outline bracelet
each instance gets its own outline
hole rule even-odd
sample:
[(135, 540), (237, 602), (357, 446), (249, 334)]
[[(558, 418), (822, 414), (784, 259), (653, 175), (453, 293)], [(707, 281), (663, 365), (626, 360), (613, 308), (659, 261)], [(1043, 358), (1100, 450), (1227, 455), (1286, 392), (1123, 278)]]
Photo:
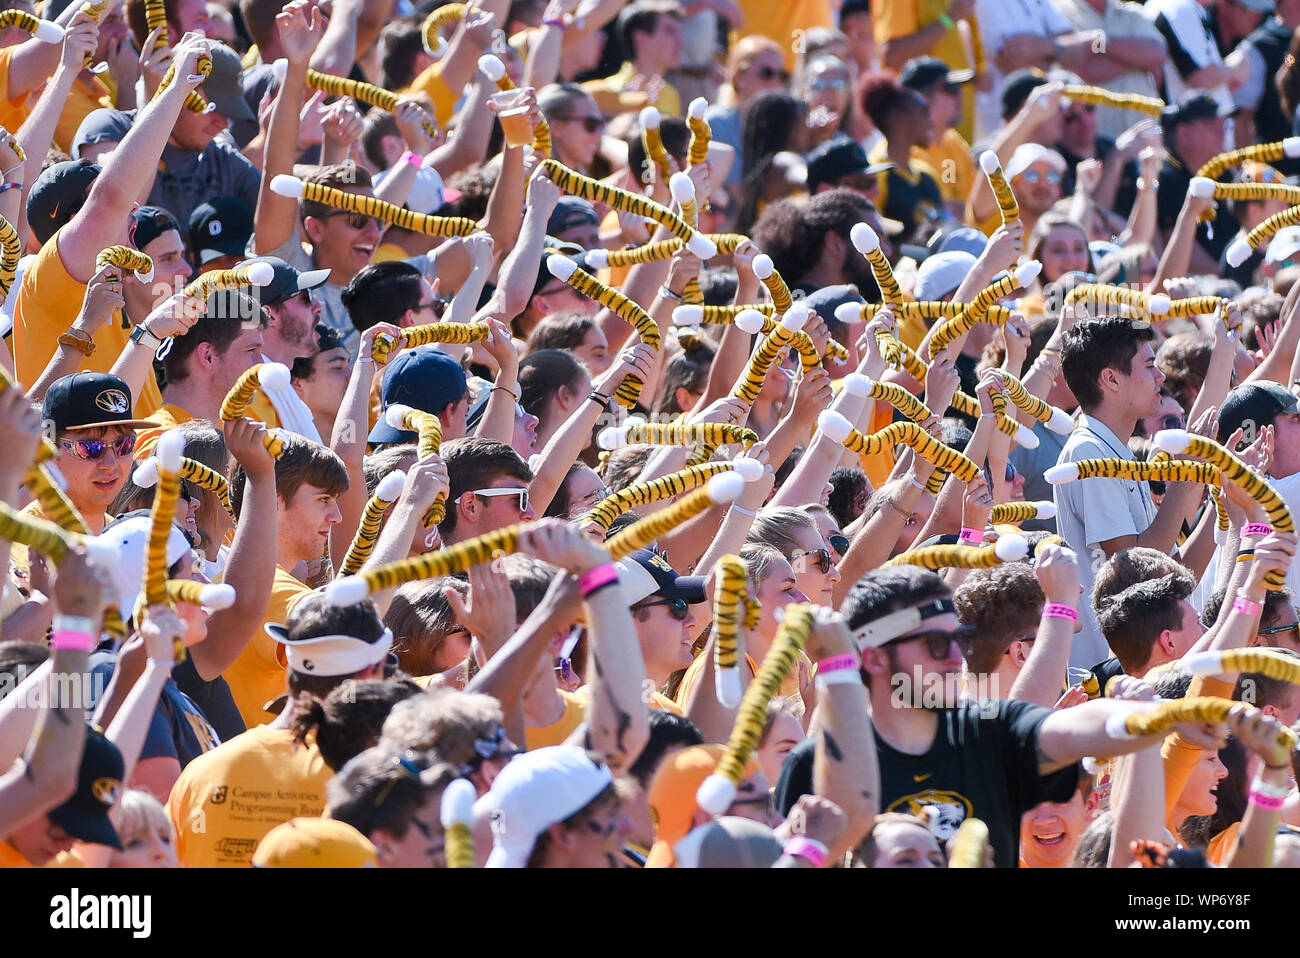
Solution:
[(1235, 562), (1241, 562), (1248, 561), (1256, 554), (1256, 550), (1252, 549), (1238, 551)]
[(1272, 527), (1269, 523), (1250, 522), (1245, 525), (1242, 532), (1242, 536), (1269, 536), (1273, 531)]
[(949, 14), (946, 12), (938, 17), (938, 22), (945, 26), (946, 29), (951, 30), (955, 29), (955, 23)]
[(506, 392), (517, 402), (520, 400), (520, 395), (509, 388), (504, 386), (494, 384), (490, 387), (490, 391), (500, 390)]
[(861, 665), (859, 656), (849, 653), (826, 657), (816, 663), (817, 675), (820, 676), (851, 669), (855, 674)]
[(87, 616), (64, 614), (57, 614), (52, 617), (51, 631), (69, 631), (87, 634), (95, 634), (97, 630), (93, 619)]
[(603, 407), (608, 411), (610, 408), (611, 398), (594, 391), (586, 397), (587, 401), (595, 402)]
[(1238, 593), (1233, 603), (1232, 610), (1250, 616), (1259, 616), (1261, 609), (1261, 603), (1250, 599)]
[(819, 690), (825, 690), (828, 686), (841, 685), (862, 687), (861, 677), (856, 667), (852, 670), (833, 671), (824, 675), (819, 673), (814, 679), (814, 685)]
[(417, 167), (423, 166), (423, 157), (414, 151), (408, 150), (401, 156), (401, 161)]
[(913, 517), (911, 513), (902, 509), (893, 501), (892, 497), (887, 497), (883, 500), (887, 504), (897, 513), (905, 519), (909, 520)]
[(662, 284), (659, 288), (659, 292), (661, 296), (679, 302), (683, 302), (683, 295), (672, 291), (666, 284)]
[(367, 355), (363, 356), (359, 355), (356, 362), (359, 364), (374, 363), (374, 359), (372, 355)]
[(821, 842), (806, 836), (796, 836), (786, 843), (783, 849), (783, 853), (792, 857), (802, 857), (817, 868), (825, 867), (829, 854), (827, 847)]
[(755, 517), (757, 514), (756, 510), (752, 510), (739, 506), (733, 501), (729, 507), (729, 511), (733, 511), (751, 517)]
[(84, 340), (71, 329), (61, 334), (57, 339), (58, 345), (67, 346), (80, 351), (83, 355), (88, 357), (94, 353), (98, 345), (88, 336)]
[(1249, 793), (1248, 804), (1255, 806), (1268, 811), (1278, 811), (1284, 806), (1284, 798), (1264, 794), (1253, 788)]
[(171, 671), (174, 667), (176, 663), (172, 660), (149, 657), (146, 664), (153, 664), (166, 671)]
[(580, 590), (584, 599), (600, 588), (618, 582), (619, 578), (617, 567), (613, 562), (608, 562), (584, 572), (579, 578)]
[(1052, 617), (1068, 619), (1078, 623), (1078, 613), (1077, 609), (1066, 604), (1060, 603), (1049, 602), (1044, 605), (1041, 615), (1044, 618)]
[(998, 414), (994, 413), (982, 413), (979, 417), (979, 419), (996, 419)]
[[(1251, 784), (1251, 791), (1267, 796), (1285, 799), (1289, 793), (1289, 787), (1285, 785), (1274, 785), (1264, 782), (1257, 776)], [(1274, 768), (1274, 770), (1283, 770), (1280, 768)]]
[(97, 644), (97, 639), (88, 631), (82, 631), (67, 629), (53, 629), (51, 636), (50, 649), (54, 651), (67, 650), (87, 653), (93, 650)]
[(926, 485), (918, 480), (909, 472), (907, 476), (908, 481), (919, 490), (923, 492), (926, 491)]
[(978, 545), (984, 541), (984, 530), (967, 527), (962, 527), (959, 536), (959, 541)]
[(567, 27), (562, 19), (552, 18), (546, 18), (541, 21), (541, 26), (545, 27), (549, 26), (558, 28), (563, 30)]
[(24, 184), (7, 182), (0, 186), (0, 194), (8, 190), (17, 189), (21, 190)]

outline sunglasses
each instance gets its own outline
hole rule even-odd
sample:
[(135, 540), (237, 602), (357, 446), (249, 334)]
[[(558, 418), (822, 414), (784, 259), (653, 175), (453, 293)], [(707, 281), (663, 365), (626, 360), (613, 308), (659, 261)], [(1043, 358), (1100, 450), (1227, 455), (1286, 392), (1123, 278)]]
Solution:
[(789, 557), (790, 563), (795, 563), (800, 559), (809, 556), (816, 556), (817, 566), (823, 574), (828, 574), (834, 565), (834, 561), (828, 549), (824, 548), (812, 551), (806, 550), (792, 553)]
[(770, 81), (774, 79), (780, 79), (782, 83), (788, 82), (790, 78), (790, 73), (782, 68), (773, 68), (769, 66), (762, 66), (757, 68), (757, 75), (764, 81)]
[(1161, 422), (1161, 428), (1166, 430), (1173, 429), (1184, 429), (1184, 421), (1182, 417), (1174, 414), (1169, 414), (1162, 417)]
[(475, 756), (468, 762), (461, 766), (460, 771), (461, 777), (467, 777), (479, 768), (484, 761), (500, 758), (510, 759), (519, 754), (519, 750), (507, 746), (507, 732), (503, 726), (498, 725), (494, 731), (487, 737), (476, 738), (473, 745)]
[(661, 599), (644, 602), (632, 606), (632, 610), (643, 609), (662, 605), (668, 607), (670, 615), (678, 621), (684, 621), (689, 613), (689, 604), (683, 599), (677, 598)]
[(885, 643), (884, 647), (895, 646), (907, 642), (920, 640), (924, 642), (932, 659), (946, 659), (954, 641), (960, 646), (962, 641), (971, 630), (967, 627), (962, 627), (952, 631), (939, 629), (935, 629), (903, 636)]
[(831, 548), (842, 558), (847, 552), (850, 547), (850, 541), (848, 537), (841, 534), (835, 534), (828, 537), (828, 542)]
[[(468, 490), (474, 494), (483, 497), (518, 496), (518, 508), (521, 513), (529, 511), (529, 493), (527, 488), (521, 487), (508, 487), (504, 488), (491, 488)], [(462, 496), (455, 499), (456, 504), (461, 501)]]
[(811, 81), (808, 85), (809, 89), (813, 91), (833, 91), (847, 89), (849, 81), (845, 78), (821, 78)]
[(580, 123), (588, 134), (593, 134), (604, 130), (606, 123), (604, 119), (600, 117), (586, 117), (572, 116), (568, 117), (557, 118), (555, 122)]
[(132, 454), (136, 446), (137, 438), (135, 433), (128, 433), (111, 443), (101, 439), (60, 440), (61, 448), (70, 449), (76, 457), (82, 460), (95, 461), (100, 460), (111, 444), (116, 458), (124, 458)]
[(1049, 184), (1055, 185), (1059, 185), (1062, 180), (1061, 174), (1054, 171), (1049, 171), (1045, 173), (1041, 173), (1032, 170), (1021, 174), (1025, 182), (1029, 184), (1036, 184), (1042, 180)]
[(348, 216), (350, 225), (355, 229), (363, 230), (372, 222), (378, 223), (379, 221), (374, 217), (358, 212), (342, 210), (328, 212), (323, 218), (330, 218), (338, 216)]

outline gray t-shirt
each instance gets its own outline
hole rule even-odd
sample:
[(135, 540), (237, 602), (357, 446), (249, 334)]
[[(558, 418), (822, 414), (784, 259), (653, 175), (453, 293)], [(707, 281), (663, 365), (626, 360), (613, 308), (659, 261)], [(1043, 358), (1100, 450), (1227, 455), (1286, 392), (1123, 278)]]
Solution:
[[(352, 361), (356, 360), (359, 350), (360, 334), (352, 322), (349, 313), (342, 303), (341, 297), (344, 287), (328, 282), (312, 291), (313, 298), (323, 306), (319, 321), (327, 326), (342, 339)], [(300, 272), (316, 269), (312, 255), (303, 247), (299, 228), (296, 224), (292, 236), (269, 254), (280, 258)]]
[[(244, 202), (251, 210), (256, 208), (260, 181), (259, 171), (233, 144), (224, 133), (214, 138), (202, 152), (193, 152), (168, 144), (161, 155), (155, 180), (147, 204), (163, 207), (174, 215), (187, 232), (189, 217), (194, 208), (218, 196), (232, 196)], [(79, 157), (82, 147), (102, 142), (121, 142), (132, 126), (137, 112), (97, 108), (83, 120), (73, 140), (72, 151), (74, 157)]]
[[(1087, 669), (1112, 655), (1098, 625), (1091, 600), (1096, 573), (1109, 559), (1100, 543), (1122, 536), (1139, 535), (1148, 528), (1155, 516), (1156, 511), (1147, 483), (1113, 478), (1089, 478), (1054, 486), (1058, 533), (1079, 556), (1078, 566), (1084, 591), (1078, 604), (1082, 630), (1074, 635), (1069, 665)], [(1060, 455), (1061, 463), (1097, 458), (1134, 459), (1128, 448), (1101, 420), (1081, 414)]]

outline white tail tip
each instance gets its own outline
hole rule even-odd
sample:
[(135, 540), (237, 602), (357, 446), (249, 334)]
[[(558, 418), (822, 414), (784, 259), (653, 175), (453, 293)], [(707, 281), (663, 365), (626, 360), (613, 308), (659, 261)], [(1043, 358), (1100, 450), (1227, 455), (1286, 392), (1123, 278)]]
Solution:
[(354, 575), (345, 577), (336, 580), (327, 585), (324, 592), (326, 598), (332, 605), (341, 606), (351, 605), (364, 601), (370, 592), (365, 579), (360, 576)]
[(291, 382), (291, 374), (288, 367), (280, 363), (264, 363), (258, 375), (260, 385), (264, 391), (277, 391), (290, 388)]
[(751, 335), (759, 333), (763, 329), (765, 317), (761, 312), (755, 309), (743, 309), (734, 316), (734, 324), (744, 332)]
[(855, 324), (862, 323), (864, 320), (861, 304), (850, 302), (845, 302), (836, 307), (834, 314), (836, 320), (843, 324)]
[(587, 252), (586, 257), (586, 261), (591, 268), (598, 269), (603, 269), (609, 267), (609, 260), (608, 251), (604, 249), (594, 249)]
[(568, 257), (558, 254), (553, 254), (547, 257), (547, 268), (552, 275), (566, 282), (573, 276), (577, 268), (576, 262)]
[(871, 226), (863, 221), (852, 226), (850, 237), (853, 244), (860, 253), (865, 254), (877, 250), (880, 246), (879, 237)]
[(648, 106), (641, 110), (639, 116), (639, 122), (644, 130), (659, 129), (661, 122), (661, 116), (659, 111), (654, 106)]
[(152, 263), (149, 268), (143, 271), (137, 270), (134, 274), (139, 282), (144, 283), (151, 283), (154, 277), (154, 271)]
[(264, 287), (270, 284), (274, 277), (274, 268), (270, 263), (258, 262), (246, 267), (246, 274), (250, 285), (257, 287)]
[(718, 252), (716, 243), (703, 233), (695, 233), (687, 244), (688, 250), (699, 259), (704, 260), (712, 259)]
[(998, 558), (1005, 562), (1023, 559), (1028, 554), (1028, 542), (1022, 535), (1011, 534), (1000, 537), (994, 546), (994, 551)]
[(673, 324), (680, 326), (699, 326), (703, 320), (703, 309), (700, 305), (686, 304), (673, 309)]
[(1158, 448), (1171, 454), (1185, 452), (1191, 445), (1191, 435), (1188, 431), (1180, 429), (1159, 430), (1152, 439), (1153, 444)]
[(818, 415), (818, 427), (820, 431), (838, 443), (844, 443), (851, 434), (853, 427), (849, 420), (841, 414), (833, 410), (826, 410)]
[(272, 179), (270, 186), (271, 190), (278, 195), (297, 199), (302, 197), (304, 185), (302, 179), (286, 174), (277, 174)]
[(440, 811), (441, 823), (445, 830), (455, 824), (472, 825), (474, 820), (474, 806), (477, 796), (476, 788), (467, 778), (456, 778), (445, 787), (441, 800)]
[(1159, 293), (1149, 295), (1148, 302), (1148, 311), (1152, 316), (1157, 317), (1166, 315), (1170, 311), (1172, 303), (1171, 299), (1167, 294)]
[(506, 73), (506, 69), (503, 62), (496, 56), (492, 54), (484, 54), (478, 60), (478, 69), (494, 83), (502, 79)]
[(1191, 178), (1189, 186), (1189, 192), (1192, 196), (1205, 199), (1212, 198), (1214, 194), (1216, 185), (1214, 180), (1206, 177), (1198, 177)]
[(152, 456), (142, 461), (133, 476), (133, 481), (139, 488), (150, 488), (157, 484), (158, 478), (157, 459)]
[(859, 397), (865, 397), (869, 395), (874, 384), (872, 380), (865, 375), (854, 372), (843, 377), (842, 382), (843, 394)]
[(185, 444), (185, 439), (183, 434), (176, 430), (169, 430), (161, 435), (155, 446), (154, 453), (159, 470), (174, 474), (180, 470)]
[(1077, 480), (1079, 475), (1077, 465), (1073, 463), (1061, 463), (1044, 470), (1043, 476), (1050, 484), (1057, 485)]
[(780, 325), (790, 332), (796, 332), (802, 329), (809, 319), (810, 311), (808, 307), (801, 302), (795, 302), (786, 312), (781, 320)]
[(1054, 502), (1046, 500), (1034, 502), (1033, 504), (1036, 510), (1037, 518), (1047, 520), (1055, 518), (1057, 512)]
[(386, 502), (394, 502), (401, 495), (406, 479), (406, 473), (401, 470), (396, 470), (384, 476), (376, 485), (375, 497)]
[(1034, 434), (1033, 430), (1014, 420), (1009, 418), (1008, 420), (1014, 423), (1016, 427), (1012, 437), (1013, 441), (1025, 449), (1036, 449), (1040, 443), (1038, 437)]
[(205, 585), (200, 591), (199, 598), (201, 607), (213, 610), (229, 609), (234, 603), (237, 597), (235, 588), (229, 584), (219, 583)]
[(1226, 250), (1226, 259), (1229, 265), (1235, 267), (1239, 266), (1248, 259), (1252, 251), (1250, 244), (1244, 238), (1240, 238), (1233, 241)]
[(983, 153), (980, 157), (980, 165), (983, 171), (986, 175), (990, 175), (999, 170), (1001, 167), (1000, 161), (995, 152), (990, 150)]
[(1189, 655), (1181, 661), (1180, 666), (1188, 671), (1193, 675), (1217, 675), (1223, 673), (1223, 662), (1222, 653), (1217, 650), (1208, 650)]
[(681, 172), (676, 172), (670, 177), (669, 184), (670, 191), (675, 201), (681, 204), (694, 201), (696, 197), (695, 185), (688, 174)]
[(730, 471), (715, 475), (709, 479), (706, 487), (708, 496), (713, 502), (719, 504), (732, 502), (740, 496), (744, 490), (745, 479), (734, 471)]
[(708, 101), (703, 97), (697, 97), (691, 101), (688, 107), (688, 116), (696, 120), (703, 119), (708, 107)]
[(759, 254), (752, 259), (752, 269), (756, 277), (762, 280), (771, 277), (775, 268), (772, 259), (766, 254)]
[(1051, 416), (1046, 425), (1052, 431), (1062, 435), (1067, 435), (1072, 432), (1074, 423), (1068, 413), (1056, 407), (1052, 407)]
[(42, 20), (35, 31), (33, 35), (36, 39), (44, 43), (53, 44), (59, 43), (63, 40), (65, 33), (64, 28), (57, 24), (46, 20)]
[(1283, 150), (1285, 155), (1289, 158), (1300, 158), (1300, 137), (1290, 137), (1283, 140)]
[(1015, 275), (1018, 285), (1023, 288), (1027, 287), (1035, 281), (1040, 273), (1042, 267), (1040, 262), (1035, 260), (1031, 260), (1015, 270)]
[(718, 701), (725, 708), (734, 708), (739, 705), (742, 698), (742, 691), (738, 668), (722, 669), (715, 672), (715, 690)]
[(696, 794), (696, 801), (701, 808), (712, 815), (721, 815), (729, 808), (736, 796), (737, 788), (729, 779), (722, 775), (712, 774), (706, 778), (700, 786)]
[(600, 431), (597, 438), (597, 445), (604, 450), (614, 450), (626, 445), (627, 430), (623, 426), (609, 426)]
[(385, 408), (384, 413), (384, 418), (388, 425), (395, 429), (408, 430), (408, 428), (404, 423), (404, 418), (408, 413), (412, 411), (412, 407), (402, 404), (393, 404)]
[(746, 483), (756, 481), (764, 475), (764, 466), (759, 460), (748, 457), (739, 457), (731, 462), (733, 472), (741, 477)]

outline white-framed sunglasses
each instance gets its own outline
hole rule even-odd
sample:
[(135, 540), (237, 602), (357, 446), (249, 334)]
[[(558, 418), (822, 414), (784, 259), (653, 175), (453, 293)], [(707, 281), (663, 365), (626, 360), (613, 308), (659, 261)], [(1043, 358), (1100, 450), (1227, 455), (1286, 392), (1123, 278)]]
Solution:
[[(529, 490), (525, 487), (503, 487), (499, 488), (474, 489), (467, 491), (482, 497), (491, 497), (516, 495), (520, 498), (518, 505), (520, 512), (527, 512), (529, 508)], [(459, 504), (464, 494), (456, 498), (455, 503)]]

